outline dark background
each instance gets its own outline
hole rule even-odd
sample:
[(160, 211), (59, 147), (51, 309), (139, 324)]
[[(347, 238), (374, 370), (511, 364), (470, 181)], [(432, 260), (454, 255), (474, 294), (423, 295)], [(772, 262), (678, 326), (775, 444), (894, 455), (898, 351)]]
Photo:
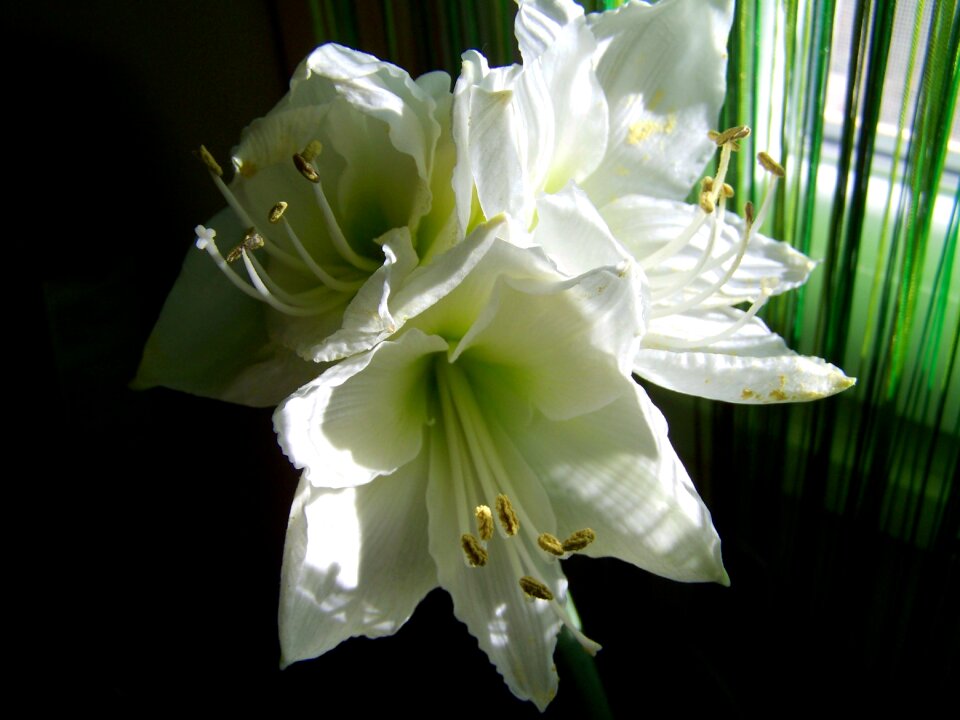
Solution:
[[(193, 237), (192, 229), (223, 205), (192, 150), (202, 142), (224, 159), (246, 123), (267, 112), (283, 93), (292, 68), (312, 45), (309, 17), (301, 4), (245, 1), (60, 3), (47, 1), (4, 12), (11, 40), (6, 47), (7, 170), (14, 187), (6, 202), (14, 237), (7, 376), (12, 419), (18, 428), (8, 446), (27, 462), (9, 485), (10, 553), (16, 568), (14, 635), (23, 642), (23, 686), (38, 706), (60, 704), (136, 713), (145, 707), (228, 707), (264, 699), (270, 708), (305, 707), (320, 715), (409, 710), (428, 716), (536, 716), (534, 706), (514, 700), (465, 628), (454, 619), (447, 594), (433, 591), (395, 638), (350, 641), (318, 660), (279, 672), (276, 611), (283, 537), (296, 475), (276, 446), (268, 411), (243, 408), (161, 389), (138, 393), (127, 390), (144, 343)], [(736, 715), (784, 716), (822, 710), (917, 711), (947, 693), (957, 680), (957, 553), (929, 557), (865, 531), (834, 527), (825, 513), (810, 540), (783, 551), (765, 543), (792, 510), (775, 489), (762, 497), (745, 497), (735, 458), (716, 446), (712, 462), (703, 461), (688, 401), (652, 390), (671, 423), (672, 436), (714, 513), (733, 587), (672, 584), (615, 561), (572, 559), (566, 566), (587, 633), (605, 646), (596, 661), (614, 716), (732, 711)], [(584, 705), (575, 676), (558, 653), (561, 685), (548, 716), (595, 717), (602, 709)], [(883, 595), (907, 580), (919, 588), (901, 616), (918, 620), (889, 626)], [(383, 58), (388, 48), (373, 29), (357, 43)], [(823, 567), (823, 558), (838, 553), (848, 562)]]

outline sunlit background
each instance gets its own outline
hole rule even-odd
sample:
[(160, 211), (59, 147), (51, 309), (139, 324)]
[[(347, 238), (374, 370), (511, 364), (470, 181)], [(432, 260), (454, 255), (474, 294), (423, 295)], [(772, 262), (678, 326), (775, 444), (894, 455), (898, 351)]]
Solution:
[[(272, 108), (297, 63), (317, 43), (334, 40), (396, 62), (415, 75), (441, 67), (456, 76), (461, 51), (475, 46), (497, 64), (514, 61), (513, 1), (339, 0), (130, 3), (101, 0), (87, 3), (41, 2), (10, 11), (11, 111), (24, 126), (14, 143), (18, 218), (26, 218), (27, 337), (38, 336), (27, 360), (42, 390), (25, 404), (38, 474), (26, 505), (65, 536), (40, 566), (21, 589), (51, 629), (30, 667), (68, 683), (79, 702), (125, 709), (199, 699), (226, 704), (256, 696), (277, 707), (304, 702), (323, 714), (417, 708), (428, 715), (536, 716), (536, 710), (513, 699), (439, 591), (433, 592), (393, 639), (350, 641), (326, 656), (279, 673), (275, 618), (283, 532), (296, 477), (275, 445), (269, 414), (161, 390), (133, 394), (125, 386), (197, 225), (216, 213), (222, 202), (191, 152), (201, 141), (224, 158), (245, 124)], [(711, 711), (778, 716), (823, 707), (916, 710), (947, 694), (958, 678), (960, 489), (956, 481), (960, 443), (960, 261), (957, 256), (960, 154), (957, 105), (959, 20), (957, 2), (748, 0), (739, 2), (729, 49), (729, 92), (720, 125), (748, 124), (755, 130), (731, 171), (737, 209), (764, 191), (751, 156), (761, 148), (782, 159), (788, 172), (764, 231), (822, 261), (807, 288), (769, 302), (764, 319), (804, 354), (822, 356), (860, 378), (856, 388), (826, 402), (794, 407), (734, 407), (648, 389), (670, 421), (672, 438), (715, 517), (733, 587), (685, 586), (655, 578), (615, 561), (568, 560), (567, 569), (586, 632), (606, 646), (593, 664), (569, 650), (558, 653), (561, 689), (547, 716), (631, 717), (646, 713)], [(439, 689), (461, 700), (463, 708), (439, 707)], [(55, 118), (55, 133), (39, 121)]]

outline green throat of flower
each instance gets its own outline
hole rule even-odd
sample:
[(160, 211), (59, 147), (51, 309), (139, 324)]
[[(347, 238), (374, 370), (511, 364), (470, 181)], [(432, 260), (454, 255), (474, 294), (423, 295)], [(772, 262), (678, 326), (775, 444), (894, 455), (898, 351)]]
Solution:
[[(356, 293), (370, 275), (382, 263), (357, 253), (347, 240), (327, 199), (314, 162), (323, 150), (319, 141), (311, 141), (303, 151), (293, 156), (293, 163), (303, 178), (311, 184), (316, 202), (324, 221), (326, 234), (342, 265), (341, 272), (336, 274), (321, 265), (307, 249), (286, 215), (288, 204), (279, 200), (268, 213), (269, 234), (262, 222), (257, 222), (222, 179), (223, 170), (206, 148), (201, 146), (199, 153), (214, 182), (229, 206), (247, 229), (245, 236), (224, 258), (215, 242), (216, 230), (197, 225), (197, 247), (207, 252), (221, 271), (240, 291), (286, 315), (304, 317), (323, 314), (342, 304)], [(305, 290), (286, 289), (276, 276), (289, 274), (306, 279), (311, 286)], [(271, 274), (253, 252), (262, 248), (280, 272)], [(237, 260), (242, 261), (246, 279), (232, 267)], [(278, 235), (284, 242), (276, 242)]]
[[(502, 460), (498, 447), (476, 398), (469, 377), (463, 369), (441, 357), (435, 361), (435, 378), (441, 421), (435, 431), (447, 446), (450, 459), (449, 477), (453, 487), (458, 525), (461, 531), (459, 541), (466, 564), (474, 571), (479, 572), (493, 562), (506, 562), (517, 579), (517, 589), (531, 602), (545, 602), (571, 632), (586, 651), (594, 655), (601, 647), (582, 633), (566, 609), (556, 598), (558, 592), (536, 576), (536, 567), (584, 549), (596, 538), (594, 531), (588, 528), (578, 530), (563, 542), (548, 532), (540, 532), (521, 504), (511, 501), (521, 497)], [(492, 498), (494, 506), (476, 501)], [(495, 526), (499, 526), (500, 532), (495, 534)]]

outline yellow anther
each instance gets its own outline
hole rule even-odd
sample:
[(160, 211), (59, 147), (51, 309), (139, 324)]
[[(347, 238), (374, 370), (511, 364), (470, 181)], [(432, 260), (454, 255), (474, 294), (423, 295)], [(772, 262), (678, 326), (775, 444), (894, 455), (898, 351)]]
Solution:
[(311, 140), (301, 154), (300, 152), (301, 157), (308, 162), (312, 162), (322, 152), (323, 146), (321, 142), (317, 140)]
[(234, 262), (240, 258), (244, 251), (251, 252), (264, 246), (266, 240), (253, 228), (249, 228), (242, 242), (232, 249), (227, 255), (226, 260), (229, 263)]
[(298, 153), (293, 155), (293, 160), (297, 169), (305, 178), (311, 182), (316, 183), (320, 181), (319, 175), (314, 167), (309, 160), (305, 159), (303, 155)]
[(519, 529), (519, 520), (510, 500), (503, 494), (499, 494), (496, 498), (496, 510), (501, 524), (505, 532), (508, 536), (512, 536), (516, 535)]
[(714, 202), (709, 192), (705, 191), (700, 193), (699, 204), (702, 210), (708, 214), (713, 212), (715, 208)]
[(538, 544), (540, 548), (546, 552), (559, 557), (565, 555), (563, 546), (559, 539), (548, 533), (541, 533), (538, 537)]
[(475, 508), (475, 514), (479, 536), (482, 541), (487, 541), (492, 538), (494, 530), (494, 524), (491, 509), (485, 505), (480, 505)]
[(718, 146), (722, 146), (728, 143), (732, 143), (740, 139), (746, 138), (750, 135), (751, 131), (748, 126), (736, 126), (720, 132), (712, 131), (708, 132), (708, 137), (715, 142)]
[(470, 567), (481, 567), (486, 565), (488, 558), (487, 552), (476, 537), (471, 534), (467, 533), (461, 536), (461, 546), (467, 561)]
[(199, 149), (199, 156), (210, 172), (211, 172), (218, 176), (222, 176), (223, 172), (221, 166), (217, 163), (215, 159), (205, 146), (201, 145)]
[(734, 197), (734, 190), (732, 186), (728, 183), (724, 183), (722, 189), (722, 193), (724, 197), (729, 199)]
[(550, 590), (544, 583), (530, 576), (524, 576), (519, 579), (520, 587), (526, 595), (532, 598), (540, 599), (549, 601), (554, 599), (553, 593)]
[(701, 185), (701, 190), (704, 192), (709, 192), (713, 190), (714, 184), (714, 178), (709, 176), (705, 176), (702, 180)]
[(751, 201), (746, 201), (744, 208), (744, 214), (748, 227), (753, 224), (755, 215), (754, 214), (754, 207)]
[(582, 550), (596, 540), (596, 534), (591, 528), (585, 528), (575, 532), (566, 539), (562, 545), (563, 550), (567, 552), (576, 552)]
[(281, 219), (288, 206), (288, 203), (281, 201), (272, 206), (268, 216), (270, 224), (277, 224)]
[(784, 167), (765, 152), (761, 151), (757, 156), (758, 161), (764, 169), (773, 174), (779, 178), (785, 177), (785, 172)]

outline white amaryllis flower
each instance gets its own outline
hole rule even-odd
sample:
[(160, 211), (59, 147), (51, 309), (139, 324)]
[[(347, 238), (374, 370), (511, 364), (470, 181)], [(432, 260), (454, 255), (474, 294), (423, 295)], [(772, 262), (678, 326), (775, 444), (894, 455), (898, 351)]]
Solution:
[[(796, 354), (755, 315), (770, 296), (804, 284), (815, 264), (788, 246), (757, 234), (766, 207), (746, 223), (724, 210), (733, 189), (723, 183), (729, 156), (746, 129), (711, 133), (724, 94), (727, 34), (733, 14), (730, 0), (663, 0), (653, 6), (633, 1), (612, 12), (587, 15), (571, 0), (521, 0), (515, 27), (524, 65), (490, 69), (481, 54), (465, 53), (463, 72), (455, 88), (454, 131), (459, 155), (454, 174), (460, 225), (470, 227), (492, 214), (509, 211), (519, 217), (562, 269), (574, 275), (624, 254), (634, 258), (650, 277), (651, 323), (633, 367), (638, 375), (676, 391), (734, 402), (778, 402), (816, 399), (844, 390), (854, 382), (829, 362)], [(699, 208), (681, 202), (717, 146), (723, 147), (717, 176), (702, 194)], [(574, 230), (585, 224), (606, 225), (613, 242), (586, 248)], [(782, 174), (776, 163), (764, 156), (765, 167)], [(749, 303), (747, 311), (734, 306)]]
[(156, 384), (251, 405), (273, 405), (319, 372), (315, 362), (333, 360), (352, 352), (353, 333), (341, 330), (344, 318), (361, 317), (365, 325), (391, 329), (392, 319), (383, 311), (389, 294), (416, 265), (452, 243), (456, 229), (450, 183), (454, 154), (450, 127), (451, 83), (446, 73), (431, 73), (413, 81), (403, 70), (363, 53), (329, 43), (316, 49), (296, 70), (288, 93), (267, 116), (249, 125), (231, 158), (236, 172), (229, 186), (221, 180), (222, 169), (204, 148), (200, 154), (229, 206), (206, 227), (197, 226), (197, 246), (206, 253), (191, 252), (147, 346), (135, 386), (146, 387)]
[(294, 393), (273, 416), (281, 445), (294, 464), (304, 470), (290, 516), (282, 575), (280, 627), (284, 665), (323, 654), (353, 635), (380, 636), (395, 633), (427, 592), (439, 585), (451, 594), (456, 615), (477, 639), (514, 694), (544, 708), (556, 694), (557, 678), (552, 658), (558, 631), (566, 623), (589, 652), (599, 647), (574, 626), (565, 608), (566, 580), (557, 559), (571, 553), (616, 557), (673, 580), (728, 582), (711, 518), (668, 440), (665, 420), (629, 375), (642, 323), (633, 265), (626, 262), (567, 279), (541, 252), (500, 240), (507, 226), (499, 221), (484, 226), (431, 265), (416, 270), (394, 300), (408, 318), (401, 331), (362, 354), (346, 359)]

